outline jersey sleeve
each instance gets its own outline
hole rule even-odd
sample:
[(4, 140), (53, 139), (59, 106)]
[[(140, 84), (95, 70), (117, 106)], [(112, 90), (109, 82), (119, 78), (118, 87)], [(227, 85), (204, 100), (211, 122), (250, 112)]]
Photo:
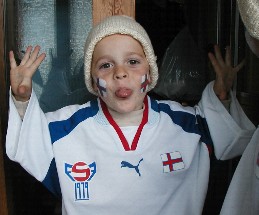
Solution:
[(235, 97), (232, 92), (230, 92), (231, 102), (229, 112), (223, 105), (214, 92), (213, 87), (214, 82), (210, 82), (205, 89), (203, 93), (201, 101), (199, 102), (199, 106), (203, 112), (205, 116), (213, 143), (215, 154), (217, 158), (223, 160), (230, 159), (236, 156), (241, 155), (249, 142), (255, 130), (255, 126), (253, 124), (248, 118), (242, 109), (238, 101)]
[(50, 136), (48, 127), (48, 123), (44, 113), (43, 112), (40, 107), (38, 101), (34, 92), (33, 91), (30, 100), (24, 116), (23, 121), (21, 118), (10, 95), (9, 102), (9, 116), (7, 133), (6, 138), (6, 152), (9, 158), (14, 161), (19, 163), (27, 172), (33, 176), (39, 181), (43, 183), (49, 189), (56, 194), (59, 193), (59, 186), (55, 164)]

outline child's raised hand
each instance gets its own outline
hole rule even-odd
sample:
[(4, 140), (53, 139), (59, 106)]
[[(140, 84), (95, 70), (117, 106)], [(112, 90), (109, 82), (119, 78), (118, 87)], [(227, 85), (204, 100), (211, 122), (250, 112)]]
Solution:
[(40, 50), (40, 46), (36, 46), (32, 52), (33, 46), (28, 46), (24, 56), (20, 64), (20, 65), (17, 66), (16, 60), (15, 60), (13, 51), (10, 51), (9, 55), (11, 71), (10, 69), (10, 80), (12, 92), (17, 101), (27, 101), (30, 97), (32, 90), (32, 77), (35, 72), (41, 63), (44, 59), (46, 55), (43, 53), (38, 56)]
[(211, 62), (213, 67), (216, 74), (215, 82), (214, 85), (214, 89), (215, 93), (221, 101), (222, 100), (226, 100), (228, 96), (228, 94), (230, 90), (233, 85), (237, 72), (243, 67), (245, 62), (244, 60), (239, 64), (235, 67), (232, 67), (231, 60), (231, 51), (229, 46), (227, 47), (226, 48), (225, 61), (222, 57), (220, 49), (218, 45), (214, 46), (215, 55), (211, 53), (208, 53), (208, 56)]

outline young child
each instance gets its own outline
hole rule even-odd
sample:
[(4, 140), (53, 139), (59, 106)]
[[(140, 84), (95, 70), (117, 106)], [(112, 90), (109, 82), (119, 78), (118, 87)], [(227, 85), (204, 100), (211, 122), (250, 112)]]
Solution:
[[(229, 215), (227, 214), (236, 215), (259, 215), (259, 126), (253, 136), (253, 137), (244, 152), (240, 160), (233, 177), (226, 196), (221, 210), (221, 215)], [(257, 57), (259, 57), (259, 0), (238, 0), (237, 3), (240, 13), (241, 17), (246, 28), (246, 39), (248, 44), (250, 48)]]
[[(113, 16), (106, 19), (92, 29), (85, 43), (85, 83), (91, 93), (98, 95), (98, 99), (82, 105), (72, 105), (50, 113), (44, 114), (40, 108), (31, 85), (31, 77), (44, 58), (45, 54), (38, 55), (39, 51), (38, 45), (33, 51), (29, 46), (21, 63), (17, 66), (12, 52), (10, 52), (11, 76), (10, 108), (8, 130), (6, 140), (6, 148), (9, 158), (17, 162), (52, 192), (62, 196), (62, 213), (71, 215), (92, 214), (134, 215), (141, 214), (157, 215), (186, 214), (201, 215), (208, 184), (210, 161), (210, 155), (214, 148), (217, 159), (227, 159), (242, 153), (255, 128), (245, 115), (230, 90), (235, 74), (239, 68), (233, 68), (229, 65), (230, 59), (225, 63), (217, 54), (217, 60), (223, 63), (216, 70), (217, 76), (216, 81), (208, 84), (198, 105), (194, 107), (184, 107), (174, 101), (157, 101), (146, 95), (156, 84), (158, 77), (156, 58), (149, 37), (143, 28), (134, 19), (124, 16)], [(231, 99), (230, 112), (224, 107), (218, 97), (222, 100), (227, 99), (228, 93)]]

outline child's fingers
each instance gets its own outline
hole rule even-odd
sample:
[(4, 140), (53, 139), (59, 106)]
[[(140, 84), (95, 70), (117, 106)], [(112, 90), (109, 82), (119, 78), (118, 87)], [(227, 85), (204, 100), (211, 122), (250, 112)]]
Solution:
[(216, 58), (221, 66), (225, 66), (223, 65), (225, 64), (223, 59), (221, 53), (220, 49), (218, 45), (215, 45), (214, 48)]
[(217, 60), (213, 54), (212, 53), (208, 53), (208, 56), (213, 67), (215, 72), (217, 73), (220, 69), (220, 66)]
[(28, 46), (26, 50), (25, 54), (20, 64), (21, 65), (25, 65), (30, 57), (32, 48), (32, 46)]
[(241, 62), (241, 63), (238, 64), (234, 69), (235, 72), (237, 72), (242, 69), (245, 64), (245, 60), (244, 58)]
[(40, 65), (44, 59), (45, 59), (46, 55), (45, 53), (41, 53), (43, 54), (39, 55), (39, 57), (37, 57), (35, 61), (32, 63), (31, 68), (33, 72), (34, 73)]
[(37, 58), (38, 55), (40, 50), (40, 46), (38, 45), (36, 46), (35, 46), (34, 50), (32, 52), (29, 59), (27, 60), (26, 65), (27, 66), (28, 66), (32, 65)]
[(9, 54), (10, 65), (11, 69), (13, 69), (17, 67), (16, 60), (15, 60), (13, 51), (10, 51)]
[(232, 66), (231, 61), (231, 53), (230, 48), (228, 45), (226, 48), (225, 59), (225, 61), (227, 66)]

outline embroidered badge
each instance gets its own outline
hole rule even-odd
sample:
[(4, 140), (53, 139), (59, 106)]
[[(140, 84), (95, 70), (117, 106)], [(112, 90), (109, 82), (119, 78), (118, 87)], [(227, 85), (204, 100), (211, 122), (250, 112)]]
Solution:
[(169, 153), (161, 154), (162, 163), (163, 165), (163, 169), (164, 173), (168, 173), (174, 171), (180, 170), (185, 168), (185, 164), (184, 163), (181, 155), (180, 152), (177, 151)]
[(88, 165), (84, 162), (78, 162), (72, 165), (71, 164), (65, 163), (65, 173), (69, 178), (73, 183), (74, 181), (74, 186), (75, 200), (89, 200), (89, 193), (88, 186), (89, 188), (89, 183), (95, 174), (96, 172), (96, 163), (94, 162), (89, 165)]
[(143, 160), (143, 158), (137, 163), (139, 164), (135, 166), (130, 163), (126, 161), (122, 161), (121, 164), (121, 168), (126, 167), (135, 169), (135, 171), (139, 174), (137, 175), (141, 176), (141, 174), (139, 170), (139, 166), (140, 164)]

